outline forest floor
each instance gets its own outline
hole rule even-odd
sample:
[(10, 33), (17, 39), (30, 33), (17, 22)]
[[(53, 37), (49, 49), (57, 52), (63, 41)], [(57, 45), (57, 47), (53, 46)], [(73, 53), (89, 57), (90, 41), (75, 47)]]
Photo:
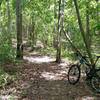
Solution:
[[(75, 85), (70, 85), (68, 82), (67, 78), (67, 74), (69, 67), (70, 64), (69, 61), (63, 62), (60, 64), (54, 63), (55, 59), (52, 58), (47, 56), (43, 56), (38, 54), (29, 54), (25, 56), (24, 55), (24, 60), (19, 63), (16, 64), (10, 63), (5, 64), (4, 66), (10, 70), (10, 69), (15, 68), (17, 69), (16, 80), (12, 82), (8, 85), (3, 88), (0, 89), (0, 93), (0, 100), (100, 100), (100, 95), (93, 93), (82, 78), (80, 81), (80, 82)], [(11, 99), (6, 99), (8, 98), (13, 98)], [(5, 98), (3, 99), (1, 99), (1, 98)]]

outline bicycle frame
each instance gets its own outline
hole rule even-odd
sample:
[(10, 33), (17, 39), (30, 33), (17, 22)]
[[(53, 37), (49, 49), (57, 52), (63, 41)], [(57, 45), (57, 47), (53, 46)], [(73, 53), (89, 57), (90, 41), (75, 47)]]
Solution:
[(86, 58), (88, 57), (82, 55), (78, 50), (76, 53), (77, 58), (78, 56), (79, 62), (78, 61), (79, 66), (80, 66), (84, 64), (88, 66), (90, 70), (88, 73), (85, 71), (86, 73), (87, 78), (91, 78), (95, 73), (97, 70), (100, 70), (100, 69), (98, 69), (94, 68), (96, 67), (96, 64), (98, 60), (100, 57), (100, 56), (97, 56), (97, 58), (92, 66), (89, 62), (88, 62)]
[(87, 66), (91, 66), (91, 63), (90, 65), (89, 60), (88, 62), (86, 58), (88, 57), (82, 55), (78, 50), (76, 53), (76, 55), (78, 59), (80, 64), (86, 64)]
[(100, 56), (97, 56), (97, 59), (95, 60), (93, 65), (90, 64), (88, 60), (87, 62), (87, 59), (85, 59), (89, 57), (83, 56), (77, 49), (76, 54), (77, 58), (78, 58), (80, 63), (83, 64), (84, 63), (88, 66), (95, 66), (100, 57)]

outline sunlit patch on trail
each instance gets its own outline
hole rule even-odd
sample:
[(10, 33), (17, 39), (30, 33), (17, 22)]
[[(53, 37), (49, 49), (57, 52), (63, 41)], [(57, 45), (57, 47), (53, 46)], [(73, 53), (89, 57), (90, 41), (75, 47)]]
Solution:
[(0, 100), (18, 100), (19, 98), (19, 97), (11, 95), (0, 95)]
[(67, 81), (67, 77), (66, 72), (62, 72), (61, 70), (61, 73), (57, 73), (49, 72), (45, 72), (41, 73), (41, 78), (45, 78), (45, 80), (59, 80), (66, 79)]
[(98, 100), (94, 97), (90, 96), (85, 96), (81, 97), (79, 97), (75, 100)]
[(24, 56), (24, 59), (30, 61), (28, 62), (41, 63), (45, 63), (54, 61), (54, 59), (50, 57), (46, 56), (40, 57), (41, 56), (37, 57), (35, 57), (29, 56), (31, 57)]

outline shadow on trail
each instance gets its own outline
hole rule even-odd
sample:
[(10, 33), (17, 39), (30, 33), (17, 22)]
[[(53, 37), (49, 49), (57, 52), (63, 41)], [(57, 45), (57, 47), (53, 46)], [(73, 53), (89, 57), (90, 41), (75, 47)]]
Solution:
[(75, 85), (71, 85), (68, 83), (67, 76), (68, 71), (69, 67), (69, 63), (64, 62), (60, 64), (55, 63), (53, 58), (51, 58), (47, 56), (36, 55), (33, 55), (29, 56), (24, 56), (24, 62), (18, 65), (20, 69), (17, 78), (17, 80), (5, 89), (4, 94), (2, 93), (4, 95), (13, 95), (18, 97), (18, 98), (14, 100), (99, 100), (100, 97), (97, 96), (96, 95), (94, 99), (94, 94), (90, 91), (86, 84), (82, 81)]
[(93, 98), (93, 93), (89, 90), (85, 83), (80, 81), (78, 84), (74, 85), (74, 86), (69, 84), (67, 79), (67, 75), (69, 66), (68, 67), (69, 63), (64, 62), (60, 64), (55, 63), (54, 61), (55, 60), (46, 56), (43, 57), (39, 56), (40, 57), (36, 57), (32, 58), (31, 56), (31, 60), (27, 57), (24, 59), (27, 60), (30, 62), (35, 63), (35, 67), (37, 65), (36, 69), (35, 72), (36, 70), (35, 76), (33, 80), (31, 80), (29, 84), (30, 84), (28, 88), (24, 90), (25, 94), (21, 97), (26, 98), (30, 100), (79, 100), (83, 98), (85, 100), (89, 99), (94, 100), (98, 100), (99, 97), (95, 98), (94, 96)]

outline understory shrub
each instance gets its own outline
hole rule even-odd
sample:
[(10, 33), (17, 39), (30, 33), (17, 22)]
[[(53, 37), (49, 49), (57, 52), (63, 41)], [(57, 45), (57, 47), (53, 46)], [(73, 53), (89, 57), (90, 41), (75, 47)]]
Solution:
[(7, 73), (0, 67), (0, 88), (4, 87), (4, 86), (9, 84), (13, 82), (15, 80), (15, 76), (14, 75), (10, 75)]
[(14, 59), (15, 53), (11, 43), (9, 42), (9, 38), (5, 35), (0, 34), (0, 38), (1, 36), (0, 41), (0, 64), (1, 62), (12, 61)]

